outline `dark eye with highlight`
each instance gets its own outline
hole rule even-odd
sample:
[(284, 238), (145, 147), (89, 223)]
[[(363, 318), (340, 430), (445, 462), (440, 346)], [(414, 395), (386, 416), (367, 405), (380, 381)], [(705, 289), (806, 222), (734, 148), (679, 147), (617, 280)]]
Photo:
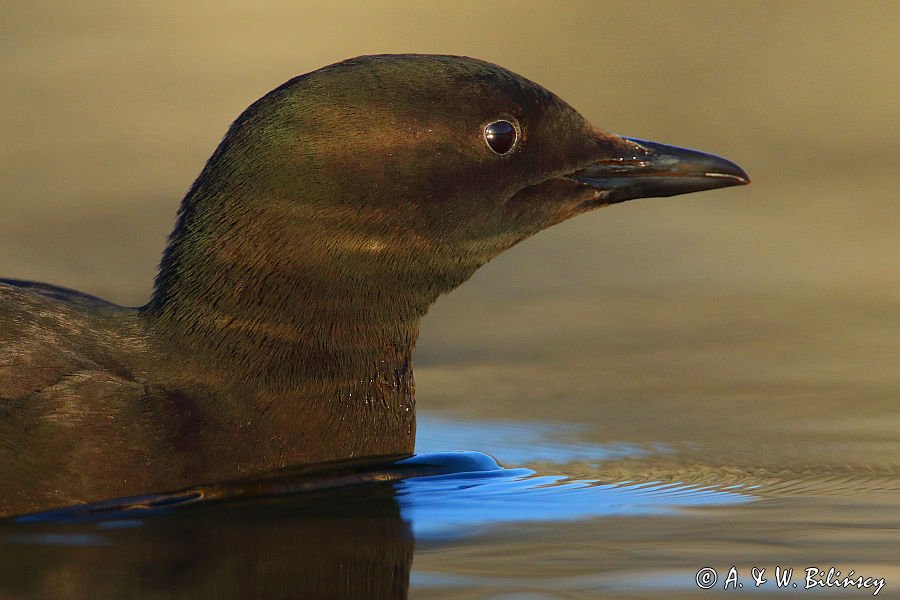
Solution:
[(504, 155), (511, 151), (515, 146), (518, 140), (518, 132), (516, 128), (510, 121), (504, 120), (498, 120), (486, 126), (483, 133), (486, 143), (493, 152), (499, 155)]

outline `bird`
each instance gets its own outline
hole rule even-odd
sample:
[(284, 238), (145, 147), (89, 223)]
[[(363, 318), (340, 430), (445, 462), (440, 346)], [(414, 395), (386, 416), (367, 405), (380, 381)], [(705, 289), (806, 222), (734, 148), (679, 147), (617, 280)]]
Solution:
[(636, 198), (662, 197), (750, 183), (745, 170), (716, 155), (618, 135), (596, 127), (552, 92), (500, 66), (463, 56), (397, 54), (356, 57), (295, 77), (251, 104), (233, 123), (183, 199), (147, 304), (125, 308), (85, 293), (43, 283), (0, 279), (0, 515), (7, 516), (274, 472), (285, 467), (363, 458), (410, 456), (415, 445), (415, 387), (411, 362), (421, 320), (437, 298), (465, 282), (478, 268), (526, 238), (577, 215)]

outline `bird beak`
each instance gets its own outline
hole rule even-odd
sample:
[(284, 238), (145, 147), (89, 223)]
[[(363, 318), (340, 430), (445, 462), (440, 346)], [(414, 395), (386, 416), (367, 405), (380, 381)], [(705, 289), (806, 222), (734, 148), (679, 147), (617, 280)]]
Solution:
[(610, 192), (607, 201), (614, 203), (642, 197), (664, 197), (705, 190), (749, 184), (750, 180), (746, 172), (736, 164), (721, 157), (693, 150), (625, 137), (629, 149), (619, 156), (603, 159), (568, 176), (578, 182)]

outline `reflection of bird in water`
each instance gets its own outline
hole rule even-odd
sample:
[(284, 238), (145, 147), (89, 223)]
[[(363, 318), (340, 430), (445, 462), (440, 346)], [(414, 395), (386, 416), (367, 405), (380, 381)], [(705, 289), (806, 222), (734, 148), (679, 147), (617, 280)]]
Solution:
[(92, 521), (63, 525), (58, 522), (28, 525), (0, 523), (0, 598), (61, 598), (72, 599), (156, 597), (160, 598), (275, 599), (315, 598), (380, 600), (406, 598), (415, 543), (409, 523), (402, 518), (391, 483), (386, 483), (281, 497), (271, 501), (202, 505), (193, 510), (174, 511), (161, 518), (149, 515), (107, 516), (110, 521)]
[(468, 58), (406, 55), (357, 58), (293, 79), (255, 102), (235, 121), (184, 200), (149, 303), (138, 309), (122, 308), (84, 294), (47, 285), (6, 280), (0, 287), (0, 468), (7, 483), (0, 494), (0, 515), (118, 496), (133, 495), (262, 473), (287, 465), (412, 452), (416, 433), (411, 358), (420, 319), (439, 295), (458, 286), (490, 259), (538, 231), (594, 208), (639, 197), (665, 196), (749, 182), (739, 166), (711, 155), (617, 136), (595, 128), (552, 93), (500, 67)]

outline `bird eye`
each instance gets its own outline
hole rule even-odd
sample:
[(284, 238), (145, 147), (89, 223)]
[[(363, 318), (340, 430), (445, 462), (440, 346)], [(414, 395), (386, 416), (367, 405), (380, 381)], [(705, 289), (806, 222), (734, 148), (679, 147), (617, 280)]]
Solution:
[(498, 120), (487, 125), (484, 129), (483, 135), (486, 142), (490, 149), (496, 154), (503, 155), (511, 151), (518, 139), (518, 132), (515, 126), (510, 122), (506, 120)]

